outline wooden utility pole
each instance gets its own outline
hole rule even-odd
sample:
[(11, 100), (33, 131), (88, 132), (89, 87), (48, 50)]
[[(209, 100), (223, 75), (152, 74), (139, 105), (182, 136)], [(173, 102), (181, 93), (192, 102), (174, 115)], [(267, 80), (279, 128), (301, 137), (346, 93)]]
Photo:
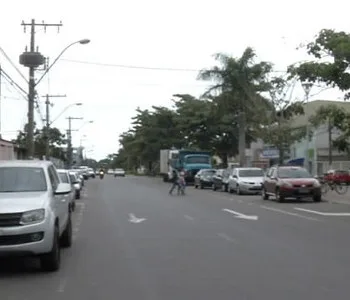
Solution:
[(50, 105), (52, 105), (51, 101), (50, 103), (50, 98), (57, 97), (55, 98), (62, 97), (66, 97), (66, 95), (51, 95), (47, 94), (44, 96), (46, 99), (45, 103), (46, 109), (46, 120), (45, 118), (46, 123), (45, 130), (44, 129), (45, 137), (45, 159), (48, 160), (49, 160), (50, 154), (50, 136), (49, 138), (50, 131), (50, 127), (51, 123), (50, 118)]

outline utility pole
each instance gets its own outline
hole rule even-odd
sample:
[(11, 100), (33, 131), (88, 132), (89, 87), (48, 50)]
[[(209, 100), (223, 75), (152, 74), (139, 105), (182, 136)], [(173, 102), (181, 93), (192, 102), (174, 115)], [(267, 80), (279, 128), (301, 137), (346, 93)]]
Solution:
[(333, 128), (331, 119), (329, 116), (328, 121), (328, 152), (329, 169), (333, 168), (332, 167), (332, 158), (333, 160), (332, 153), (332, 130)]
[(29, 68), (28, 96), (28, 122), (26, 130), (27, 130), (27, 144), (28, 158), (31, 159), (34, 157), (34, 111), (35, 93), (36, 95), (35, 89), (36, 85), (35, 80), (35, 70), (41, 65), (45, 64), (45, 59), (43, 55), (35, 48), (35, 28), (38, 26), (44, 27), (45, 33), (47, 27), (52, 26), (59, 28), (63, 23), (55, 24), (48, 24), (44, 22), (40, 23), (36, 23), (33, 18), (30, 23), (25, 23), (23, 20), (21, 25), (24, 26), (24, 32), (26, 32), (26, 27), (30, 25), (30, 51), (28, 52), (26, 47), (25, 52), (20, 55), (20, 63), (25, 66)]
[(45, 135), (45, 159), (48, 160), (49, 160), (50, 154), (50, 140), (49, 136), (50, 132), (50, 124), (51, 126), (50, 119), (50, 105), (52, 105), (50, 101), (50, 98), (57, 97), (66, 97), (66, 95), (51, 95), (47, 94), (44, 96), (46, 99), (45, 103), (46, 109), (46, 120), (45, 118), (46, 123), (45, 130), (44, 129)]
[[(310, 168), (309, 157), (309, 151), (310, 133), (310, 127), (309, 122), (307, 119), (306, 130), (306, 136), (305, 151), (305, 155), (304, 166), (307, 170), (311, 172)], [(308, 117), (307, 109), (309, 98), (310, 92), (312, 87), (312, 83), (306, 82), (301, 84), (304, 90), (305, 94), (305, 98), (306, 106), (305, 105), (306, 111), (306, 116)]]
[(72, 164), (72, 156), (73, 152), (72, 143), (72, 120), (81, 120), (84, 118), (78, 117), (68, 117), (68, 125), (67, 136), (68, 140), (67, 151), (67, 164), (68, 168), (71, 168)]
[(243, 109), (239, 114), (238, 116), (239, 120), (238, 125), (239, 123), (239, 159), (240, 167), (244, 167), (246, 164), (246, 157), (245, 153), (246, 143), (246, 117), (245, 112)]

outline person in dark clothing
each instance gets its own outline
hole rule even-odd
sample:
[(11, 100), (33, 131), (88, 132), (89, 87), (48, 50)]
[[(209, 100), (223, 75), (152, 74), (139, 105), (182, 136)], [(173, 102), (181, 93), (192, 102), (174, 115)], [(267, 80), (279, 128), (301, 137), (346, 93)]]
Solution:
[(171, 196), (173, 191), (177, 186), (179, 189), (179, 180), (178, 182), (179, 177), (178, 172), (175, 170), (173, 170), (172, 175), (171, 182), (172, 180), (172, 186), (170, 190), (169, 189), (169, 193)]

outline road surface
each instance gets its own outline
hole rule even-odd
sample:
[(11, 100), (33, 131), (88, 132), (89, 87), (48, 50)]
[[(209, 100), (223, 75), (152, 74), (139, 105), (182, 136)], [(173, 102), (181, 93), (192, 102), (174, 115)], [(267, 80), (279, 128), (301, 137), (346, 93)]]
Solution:
[(302, 203), (298, 202), (282, 203), (261, 200), (260, 196), (240, 196), (207, 190), (199, 190), (189, 187), (186, 196), (168, 195), (168, 185), (155, 178), (136, 177), (116, 178), (108, 176), (103, 180), (97, 179), (88, 181), (85, 196), (79, 202), (74, 218), (74, 247), (63, 252), (61, 271), (49, 274), (40, 272), (37, 261), (31, 259), (0, 262), (0, 299), (42, 300), (46, 299), (85, 300), (95, 299), (152, 300), (230, 300), (234, 299), (241, 300), (350, 299), (350, 205), (325, 202), (319, 203)]

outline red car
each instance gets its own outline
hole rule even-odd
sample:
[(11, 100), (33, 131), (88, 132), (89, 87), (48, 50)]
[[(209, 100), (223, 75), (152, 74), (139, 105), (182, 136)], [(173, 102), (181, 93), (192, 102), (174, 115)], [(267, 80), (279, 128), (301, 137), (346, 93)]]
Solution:
[(287, 166), (277, 166), (271, 168), (264, 179), (263, 186), (262, 197), (264, 200), (268, 200), (270, 196), (275, 197), (277, 201), (282, 202), (287, 198), (297, 199), (312, 198), (316, 202), (321, 202), (321, 186), (320, 182), (311, 175), (306, 169), (301, 167)]
[(337, 183), (345, 183), (350, 184), (350, 175), (348, 171), (342, 170), (331, 170), (326, 173), (323, 180)]

